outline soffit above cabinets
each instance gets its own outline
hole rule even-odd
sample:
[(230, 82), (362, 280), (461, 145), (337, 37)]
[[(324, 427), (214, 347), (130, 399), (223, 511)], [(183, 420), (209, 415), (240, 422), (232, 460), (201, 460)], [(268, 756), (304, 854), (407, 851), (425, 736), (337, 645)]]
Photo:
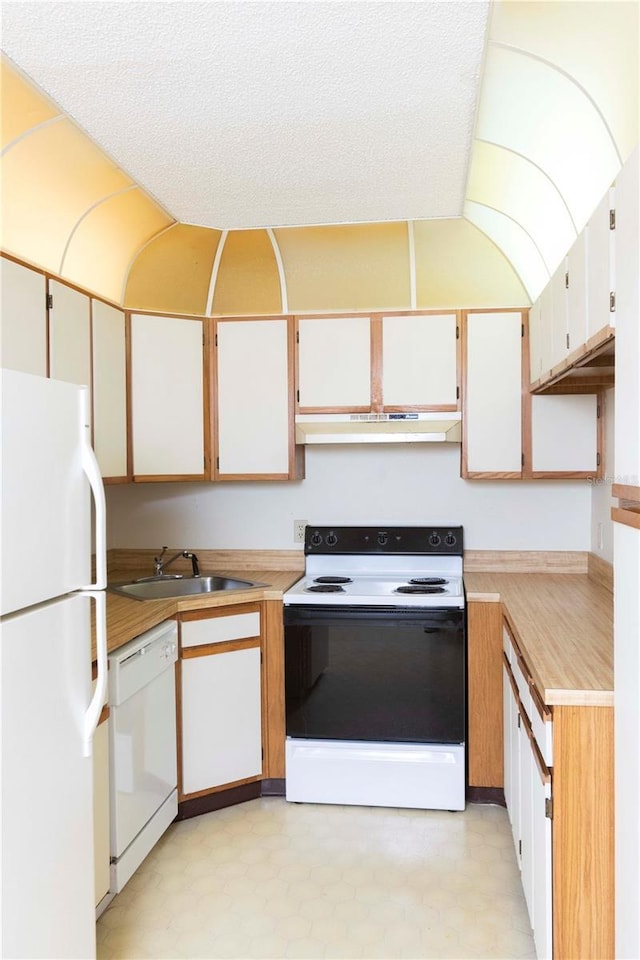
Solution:
[(133, 178), (178, 221), (225, 229), (450, 217), (461, 216), (489, 5), (485, 0), (470, 2), (254, 2), (33, 2), (3, 3), (3, 48), (10, 57)]

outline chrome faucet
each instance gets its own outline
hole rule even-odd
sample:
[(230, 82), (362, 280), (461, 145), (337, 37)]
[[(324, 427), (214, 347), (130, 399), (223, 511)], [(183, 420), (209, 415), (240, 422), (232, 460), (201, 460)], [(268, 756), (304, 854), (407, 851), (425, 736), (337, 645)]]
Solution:
[[(200, 576), (197, 554), (186, 550), (180, 551), (166, 561), (162, 560), (168, 548), (167, 546), (163, 546), (159, 556), (154, 557), (155, 573), (156, 577), (164, 576), (164, 570), (172, 563), (179, 558), (189, 559), (192, 564), (192, 574), (194, 578)], [(177, 579), (181, 575), (175, 575)]]

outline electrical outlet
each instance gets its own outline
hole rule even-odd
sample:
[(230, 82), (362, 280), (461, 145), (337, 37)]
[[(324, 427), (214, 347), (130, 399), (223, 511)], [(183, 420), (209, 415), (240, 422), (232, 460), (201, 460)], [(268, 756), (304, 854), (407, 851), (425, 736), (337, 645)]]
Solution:
[(294, 520), (294, 542), (299, 543), (303, 543), (305, 536), (305, 528), (307, 525), (307, 520)]

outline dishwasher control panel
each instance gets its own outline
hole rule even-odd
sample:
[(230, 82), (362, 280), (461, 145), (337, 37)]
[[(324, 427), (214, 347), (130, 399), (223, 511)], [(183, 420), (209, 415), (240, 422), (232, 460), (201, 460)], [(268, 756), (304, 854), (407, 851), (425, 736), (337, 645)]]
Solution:
[(128, 699), (157, 676), (174, 665), (178, 658), (178, 646), (177, 623), (173, 621), (165, 621), (121, 647), (109, 656), (109, 706), (117, 706)]

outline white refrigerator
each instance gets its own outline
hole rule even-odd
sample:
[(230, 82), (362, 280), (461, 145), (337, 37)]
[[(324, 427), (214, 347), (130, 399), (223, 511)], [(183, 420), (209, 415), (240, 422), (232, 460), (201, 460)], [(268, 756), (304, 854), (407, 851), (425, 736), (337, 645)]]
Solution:
[[(1, 370), (1, 435), (0, 674), (1, 950), (2, 958), (95, 958), (92, 781), (92, 738), (106, 694), (106, 652), (105, 599), (106, 573), (104, 488), (90, 442), (88, 388), (7, 370)], [(96, 611), (97, 679), (92, 685), (91, 604)], [(95, 527), (96, 577), (91, 577), (92, 517)]]

